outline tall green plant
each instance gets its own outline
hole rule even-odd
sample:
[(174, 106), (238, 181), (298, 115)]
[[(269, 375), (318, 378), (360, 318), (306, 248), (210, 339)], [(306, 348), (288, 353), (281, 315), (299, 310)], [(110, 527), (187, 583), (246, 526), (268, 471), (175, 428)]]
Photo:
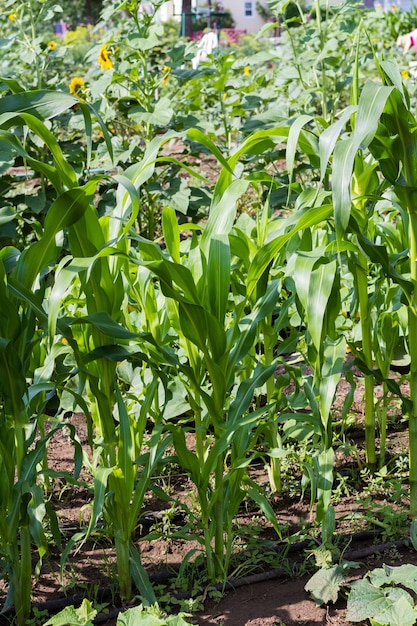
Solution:
[[(139, 513), (152, 473), (159, 462), (168, 440), (160, 432), (162, 411), (155, 412), (155, 426), (150, 437), (150, 451), (146, 456), (142, 450), (148, 417), (156, 401), (158, 390), (157, 380), (147, 386), (141, 399), (142, 407), (138, 415), (132, 415), (129, 409), (131, 403), (122, 393), (118, 380), (117, 363), (126, 359), (147, 358), (139, 347), (131, 348), (129, 344), (140, 342), (140, 328), (130, 320), (127, 281), (131, 270), (128, 264), (129, 241), (126, 236), (135, 220), (139, 209), (138, 194), (139, 188), (153, 173), (157, 149), (166, 138), (152, 142), (143, 160), (117, 179), (120, 185), (118, 200), (111, 216), (100, 218), (92, 204), (87, 207), (83, 216), (68, 229), (68, 243), (73, 259), (64, 259), (58, 268), (49, 311), (49, 330), (51, 339), (55, 336), (56, 329), (65, 326), (65, 334), (72, 348), (80, 373), (80, 383), (85, 386), (86, 401), (89, 406), (96, 445), (100, 448), (99, 465), (92, 468), (95, 482), (94, 508), (89, 530), (93, 529), (98, 516), (104, 512), (108, 529), (114, 538), (121, 597), (130, 598), (132, 593), (132, 578), (146, 601), (153, 603), (155, 599), (150, 583), (132, 539)], [(77, 294), (78, 311), (81, 315), (71, 315), (63, 321), (59, 312), (63, 304), (70, 310), (73, 288)]]
[(371, 259), (380, 265), (388, 277), (402, 287), (408, 306), (408, 349), (411, 362), (409, 380), (410, 386), (409, 431), (410, 493), (410, 515), (414, 521), (417, 516), (417, 371), (417, 354), (416, 333), (417, 329), (416, 300), (417, 221), (415, 217), (415, 194), (416, 182), (414, 126), (416, 122), (409, 105), (409, 97), (402, 83), (400, 74), (394, 63), (387, 61), (380, 63), (380, 71), (384, 84), (369, 81), (365, 85), (359, 100), (354, 129), (351, 135), (336, 144), (333, 164), (335, 216), (338, 235), (340, 242), (350, 222), (355, 216), (351, 209), (351, 177), (357, 153), (368, 148), (377, 162), (386, 187), (392, 187), (399, 204), (408, 215), (409, 225), (408, 231), (410, 275), (402, 275), (397, 271), (385, 248), (377, 245), (360, 235), (359, 241)]
[(278, 529), (272, 510), (255, 485), (249, 478), (246, 469), (249, 462), (246, 456), (253, 448), (259, 412), (248, 412), (256, 388), (262, 385), (273, 373), (276, 365), (265, 366), (254, 363), (245, 380), (238, 385), (236, 377), (242, 359), (255, 342), (258, 323), (274, 305), (276, 284), (272, 286), (249, 315), (245, 313), (244, 302), (240, 302), (231, 316), (229, 303), (230, 281), (230, 248), (227, 235), (233, 223), (236, 199), (246, 185), (245, 181), (237, 181), (213, 209), (201, 239), (193, 236), (188, 254), (183, 256), (180, 252), (179, 239), (179, 228), (172, 210), (167, 208), (164, 212), (164, 236), (171, 259), (165, 255), (157, 245), (138, 241), (140, 256), (137, 261), (158, 277), (162, 291), (167, 299), (168, 318), (178, 337), (180, 348), (187, 358), (185, 363), (179, 362), (178, 367), (187, 390), (188, 401), (194, 413), (195, 453), (188, 449), (182, 426), (169, 425), (179, 462), (189, 473), (197, 489), (208, 575), (211, 581), (226, 580), (233, 542), (232, 523), (241, 502), (247, 492), (258, 501)]
[[(1, 530), (2, 550), (6, 556), (6, 567), (9, 577), (9, 591), (7, 605), (14, 604), (19, 625), (25, 624), (30, 612), (32, 561), (31, 547), (37, 545), (41, 558), (47, 549), (41, 522), (45, 514), (45, 503), (41, 483), (38, 479), (39, 467), (45, 456), (47, 442), (54, 432), (43, 436), (42, 413), (46, 404), (47, 393), (54, 393), (54, 384), (39, 379), (48, 350), (39, 348), (47, 328), (47, 315), (43, 307), (43, 299), (47, 290), (48, 268), (56, 263), (60, 250), (58, 235), (82, 215), (95, 188), (95, 182), (89, 183), (85, 189), (76, 187), (76, 175), (63, 156), (59, 145), (42, 120), (53, 117), (74, 104), (74, 99), (65, 95), (45, 92), (23, 93), (18, 90), (17, 94), (4, 97), (0, 102), (0, 143), (10, 147), (12, 154), (25, 158), (34, 169), (47, 177), (55, 187), (56, 197), (50, 208), (38, 240), (21, 253), (13, 248), (3, 248), (0, 267), (3, 310), (0, 335), (1, 359), (5, 369), (1, 384), (1, 406), (3, 427), (1, 442), (2, 473)], [(50, 162), (41, 161), (33, 157), (10, 128), (25, 127), (50, 146)], [(41, 436), (34, 446), (38, 426)]]

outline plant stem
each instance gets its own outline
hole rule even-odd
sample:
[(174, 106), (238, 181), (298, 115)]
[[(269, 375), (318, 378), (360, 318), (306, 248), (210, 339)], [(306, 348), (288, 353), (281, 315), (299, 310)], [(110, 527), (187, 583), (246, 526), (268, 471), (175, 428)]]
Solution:
[(32, 570), (31, 559), (31, 543), (29, 527), (23, 524), (20, 529), (20, 555), (16, 549), (13, 561), (13, 572), (11, 577), (14, 582), (14, 604), (16, 613), (16, 617), (18, 626), (25, 626), (29, 617), (31, 608), (31, 574)]
[[(275, 334), (272, 327), (272, 314), (262, 323), (264, 346), (264, 361), (265, 365), (270, 365), (273, 361), (273, 354), (275, 339)], [(273, 493), (281, 496), (282, 490), (281, 463), (280, 459), (271, 457), (268, 471), (270, 486)], [(282, 442), (277, 423), (274, 418), (274, 410), (269, 411), (269, 424), (268, 422), (271, 448), (282, 449)], [(267, 404), (271, 403), (275, 389), (275, 380), (272, 375), (266, 383)]]
[[(326, 121), (328, 116), (327, 103), (327, 80), (324, 60), (322, 57), (321, 64), (321, 79), (322, 101), (322, 116)], [(315, 0), (316, 21), (317, 25), (317, 29), (319, 37), (320, 43), (320, 51), (322, 54), (325, 44), (325, 33), (322, 26), (321, 9), (319, 0)]]
[(130, 563), (129, 540), (127, 540), (118, 533), (115, 533), (115, 541), (116, 557), (118, 577), (119, 587), (121, 598), (126, 601), (130, 600), (132, 592), (131, 577)]
[(385, 380), (382, 384), (383, 390), (382, 406), (379, 417), (380, 439), (379, 464), (379, 468), (383, 467), (385, 463), (386, 443), (387, 417), (387, 396), (389, 391)]
[[(362, 349), (363, 359), (367, 367), (371, 369), (373, 364), (371, 322), (369, 307), (368, 286), (368, 263), (367, 259), (363, 253), (359, 251), (356, 267), (356, 276), (361, 323), (362, 337)], [(364, 377), (364, 387), (365, 413), (364, 417), (365, 427), (365, 436), (366, 458), (368, 467), (373, 471), (376, 467), (375, 432), (374, 391), (374, 382), (372, 374), (366, 374)]]
[(222, 453), (217, 460), (214, 479), (215, 483), (216, 500), (214, 506), (215, 530), (214, 539), (215, 537), (215, 556), (216, 560), (215, 564), (216, 582), (222, 581), (227, 574), (223, 569), (224, 557), (224, 508), (224, 497), (223, 493), (224, 485), (224, 479), (223, 475), (224, 471), (224, 456)]
[(410, 246), (410, 261), (411, 281), (414, 287), (413, 296), (413, 301), (408, 308), (408, 337), (410, 360), (410, 372), (409, 376), (410, 392), (412, 407), (409, 417), (409, 473), (410, 495), (410, 515), (413, 520), (417, 520), (417, 214), (410, 211), (410, 228), (409, 232)]

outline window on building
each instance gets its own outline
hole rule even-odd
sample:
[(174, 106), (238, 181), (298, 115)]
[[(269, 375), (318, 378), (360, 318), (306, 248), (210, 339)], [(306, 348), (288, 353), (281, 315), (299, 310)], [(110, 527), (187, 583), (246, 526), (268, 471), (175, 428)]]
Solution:
[(254, 13), (254, 5), (253, 1), (245, 1), (244, 4), (244, 13), (245, 17), (253, 17)]

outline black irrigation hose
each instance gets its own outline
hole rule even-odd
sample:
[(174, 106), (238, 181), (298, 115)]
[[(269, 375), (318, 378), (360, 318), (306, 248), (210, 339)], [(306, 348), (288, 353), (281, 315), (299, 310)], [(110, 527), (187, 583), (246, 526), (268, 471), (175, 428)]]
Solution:
[[(232, 591), (240, 587), (270, 580), (288, 577), (288, 571), (282, 568), (278, 568), (236, 579), (232, 579), (224, 584), (220, 583), (212, 586), (212, 588), (221, 591)], [(349, 551), (344, 554), (344, 559), (355, 561), (374, 555), (389, 549), (396, 548), (409, 547), (409, 539), (402, 539), (366, 547), (361, 549)], [(130, 607), (116, 607), (107, 613), (101, 613), (96, 616), (93, 624), (102, 624), (117, 617), (121, 611), (125, 610)], [(361, 540), (366, 539), (375, 534), (373, 531), (363, 531), (349, 535), (356, 540)], [(175, 598), (179, 600), (183, 600), (192, 597), (192, 591), (187, 591), (170, 594)], [(299, 542), (304, 544), (305, 542)]]
[[(213, 589), (230, 591), (246, 585), (250, 585), (269, 580), (288, 577), (288, 570), (281, 568), (277, 568), (230, 580), (226, 582), (213, 585)], [(343, 553), (343, 559), (354, 561), (365, 558), (392, 548), (409, 547), (409, 539), (404, 538), (399, 540), (379, 544), (375, 544), (359, 549)], [(53, 614), (71, 605), (80, 605), (86, 596), (81, 594), (47, 601), (33, 605), (38, 611), (45, 610)], [(362, 541), (374, 539), (382, 535), (382, 530), (374, 530), (370, 531), (359, 531), (355, 533), (348, 533), (338, 536), (339, 541), (347, 543), (354, 541)], [(278, 553), (286, 551), (288, 553), (300, 552), (310, 547), (315, 540), (305, 540), (292, 544), (279, 543), (269, 549)], [(112, 608), (108, 613), (99, 613), (94, 620), (94, 624), (102, 624), (116, 617), (122, 611), (126, 610), (129, 606)], [(96, 598), (99, 602), (121, 600), (111, 587), (98, 590)], [(179, 568), (179, 566), (167, 571), (151, 574), (149, 579), (153, 582), (167, 582)], [(170, 594), (178, 600), (192, 598), (192, 591), (184, 591)], [(1, 615), (9, 617), (13, 615), (13, 608)]]

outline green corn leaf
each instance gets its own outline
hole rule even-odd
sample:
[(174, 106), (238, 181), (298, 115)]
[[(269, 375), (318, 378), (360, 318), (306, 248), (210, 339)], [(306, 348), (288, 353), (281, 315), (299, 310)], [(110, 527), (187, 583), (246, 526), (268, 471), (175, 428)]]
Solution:
[(179, 320), (182, 331), (185, 337), (193, 343), (205, 354), (207, 353), (207, 343), (209, 332), (206, 312), (202, 306), (184, 301), (179, 301)]
[(295, 226), (286, 234), (277, 236), (264, 245), (256, 254), (251, 264), (248, 272), (247, 287), (247, 292), (248, 298), (253, 293), (257, 286), (258, 281), (266, 269), (282, 249), (286, 245), (293, 235), (300, 231), (311, 227), (324, 221), (330, 217), (333, 211), (332, 204), (319, 207), (311, 208), (306, 212), (302, 212), (300, 216), (295, 216), (297, 220)]
[[(33, 115), (25, 113), (20, 113), (17, 117), (11, 113), (7, 114), (3, 114), (0, 118), (8, 118), (8, 125), (26, 125), (43, 141), (50, 151), (53, 157), (55, 168), (59, 176), (59, 181), (58, 185), (54, 174), (50, 179), (58, 191), (63, 191), (64, 187), (71, 188), (76, 185), (77, 178), (75, 172), (68, 162), (64, 158), (62, 151), (53, 133), (47, 128), (43, 122)], [(26, 150), (21, 146), (19, 141), (15, 137), (13, 141), (4, 129), (1, 134), (2, 140), (8, 142), (19, 154), (26, 153)], [(48, 166), (34, 159), (27, 152), (27, 159), (34, 169), (46, 172), (48, 171)], [(3, 121), (2, 126), (7, 126)], [(54, 172), (50, 168), (49, 171)]]
[(413, 547), (417, 552), (417, 520), (413, 520), (411, 521), (410, 530), (410, 539)]
[(376, 244), (371, 241), (362, 234), (358, 232), (358, 239), (361, 246), (365, 253), (370, 259), (373, 262), (382, 267), (386, 275), (392, 279), (394, 283), (399, 284), (403, 290), (409, 302), (412, 303), (413, 286), (412, 282), (408, 280), (401, 274), (396, 271), (390, 260), (386, 246), (382, 245)]
[(59, 193), (63, 191), (61, 178), (56, 168), (49, 164), (38, 160), (34, 158), (25, 150), (17, 137), (8, 131), (4, 130), (0, 130), (0, 143), (6, 144), (11, 147), (13, 151), (24, 159), (26, 163), (36, 171), (42, 173), (52, 184)]
[[(164, 260), (157, 262), (145, 263), (145, 266), (155, 274), (160, 277), (164, 293), (175, 300), (181, 301), (186, 300), (195, 304), (200, 304), (200, 300), (193, 277), (188, 267), (175, 263)], [(173, 282), (177, 285), (184, 295), (183, 297), (180, 291), (171, 287)]]
[[(217, 438), (208, 455), (204, 467), (205, 478), (207, 479), (213, 471), (214, 473), (218, 458), (225, 454), (233, 443), (234, 447), (237, 441), (236, 449), (240, 457), (238, 461), (234, 460), (233, 469), (237, 469), (242, 467), (246, 467), (250, 461), (249, 457), (242, 459), (243, 455), (249, 450), (247, 444), (245, 451), (237, 440), (241, 430), (245, 436), (253, 431), (270, 407), (267, 406), (255, 411), (244, 414), (241, 414), (239, 419), (232, 422), (226, 422), (222, 421), (219, 426), (223, 431), (221, 435)], [(248, 440), (246, 437), (246, 444)]]
[(58, 250), (55, 239), (56, 234), (65, 228), (71, 226), (82, 217), (88, 207), (98, 181), (90, 181), (84, 187), (72, 189), (62, 193), (51, 206), (45, 220), (45, 228), (44, 233), (40, 241), (25, 249), (18, 261), (16, 271), (16, 279), (25, 287), (31, 289), (39, 273), (51, 263), (55, 261)]
[(240, 320), (239, 325), (239, 334), (231, 351), (230, 364), (230, 376), (234, 376), (234, 368), (237, 363), (240, 362), (249, 351), (257, 337), (258, 327), (259, 322), (267, 318), (273, 311), (276, 307), (279, 295), (279, 281), (275, 280), (271, 280), (268, 284), (266, 292), (256, 303), (250, 315)]
[(182, 428), (168, 423), (167, 428), (172, 432), (175, 451), (180, 464), (184, 469), (190, 473), (191, 478), (195, 485), (199, 488), (203, 485), (204, 478), (203, 473), (204, 468), (200, 466), (200, 462), (195, 454), (188, 450), (186, 443), (185, 434)]
[(260, 387), (274, 374), (276, 367), (276, 363), (266, 366), (259, 363), (256, 367), (252, 376), (244, 381), (240, 384), (236, 393), (236, 397), (231, 404), (228, 413), (227, 424), (233, 424), (238, 422), (248, 409), (253, 399), (255, 389)]
[(11, 112), (18, 113), (30, 113), (37, 116), (42, 119), (50, 119), (66, 111), (79, 102), (78, 98), (67, 93), (49, 90), (44, 90), (22, 91), (20, 89), (18, 93), (7, 95), (0, 99), (0, 114)]
[(330, 413), (337, 387), (341, 377), (346, 356), (346, 342), (345, 337), (341, 336), (334, 341), (326, 336), (323, 355), (323, 363), (319, 391), (319, 401), (320, 413), (324, 428), (326, 429)]
[(296, 288), (297, 297), (307, 314), (308, 312), (308, 300), (310, 288), (311, 277), (314, 267), (320, 258), (321, 250), (316, 250), (312, 252), (307, 252), (301, 251), (289, 258), (287, 266), (287, 273), (293, 278)]
[(27, 386), (24, 375), (24, 371), (20, 357), (14, 345), (9, 341), (0, 338), (0, 365), (2, 373), (0, 381), (0, 389), (4, 405), (3, 410), (6, 416), (12, 417), (19, 427), (23, 426), (27, 421), (27, 416), (25, 410), (25, 397), (27, 393)]
[(328, 127), (320, 134), (319, 141), (320, 162), (321, 182), (324, 179), (330, 157), (334, 150), (337, 141), (341, 133), (344, 129), (348, 121), (353, 114), (357, 110), (357, 106), (348, 106), (341, 114), (337, 121)]
[(141, 161), (132, 165), (125, 170), (124, 175), (125, 176), (132, 181), (136, 188), (139, 189), (152, 175), (154, 171), (158, 152), (162, 146), (171, 139), (178, 137), (178, 134), (172, 131), (169, 131), (163, 135), (155, 137), (149, 144)]
[(54, 164), (60, 177), (62, 184), (69, 188), (75, 187), (77, 183), (77, 176), (73, 168), (64, 157), (61, 149), (53, 133), (46, 127), (44, 123), (40, 121), (34, 116), (26, 114), (20, 114), (20, 116), (28, 127), (41, 139), (42, 139), (54, 158)]
[(46, 447), (49, 440), (53, 435), (55, 431), (50, 431), (47, 435), (38, 441), (33, 449), (25, 455), (22, 464), (19, 480), (21, 482), (33, 483), (37, 475), (37, 467), (44, 457), (46, 451)]
[(221, 165), (233, 175), (233, 172), (227, 160), (223, 156), (218, 148), (208, 137), (208, 136), (198, 129), (192, 128), (187, 131), (187, 135), (194, 141), (200, 143), (206, 147), (216, 158)]
[(20, 251), (16, 248), (12, 246), (4, 246), (0, 251), (0, 260), (7, 274), (10, 274), (15, 267), (18, 259), (20, 255)]
[(91, 201), (95, 193), (99, 179), (96, 178), (89, 181), (81, 187), (75, 188), (63, 193), (51, 206), (45, 218), (45, 235), (51, 237), (65, 228), (71, 226), (83, 216)]
[(317, 504), (316, 515), (319, 522), (323, 519), (327, 512), (330, 503), (332, 491), (335, 456), (333, 448), (328, 448), (319, 453), (313, 460), (315, 466), (317, 477)]
[(17, 80), (5, 77), (0, 77), (0, 83), (5, 84), (8, 88), (8, 89), (14, 93), (22, 93), (26, 91), (20, 84)]
[(116, 240), (128, 234), (130, 229), (134, 224), (138, 216), (140, 207), (139, 194), (137, 189), (130, 179), (122, 175), (116, 175), (111, 177), (119, 183), (117, 191), (117, 199), (116, 206), (111, 216), (109, 235), (111, 240)]
[(91, 118), (94, 117), (97, 121), (103, 134), (103, 137), (111, 160), (113, 161), (113, 156), (114, 158), (112, 141), (106, 124), (99, 113), (93, 105), (81, 101), (77, 98), (77, 103), (84, 116), (84, 120), (88, 142), (88, 155), (86, 167), (89, 168), (90, 157), (92, 142), (92, 136), (91, 138), (92, 129)]
[(210, 210), (209, 218), (206, 225), (200, 243), (201, 249), (208, 257), (208, 251), (209, 243), (214, 236), (221, 235), (228, 235), (234, 224), (236, 216), (236, 202), (247, 189), (249, 181), (239, 179), (232, 182), (218, 201), (214, 202)]
[[(224, 364), (224, 358), (227, 353), (227, 339), (226, 332), (222, 323), (208, 311), (206, 314), (208, 329), (208, 340), (211, 353), (211, 358), (213, 362), (223, 368)], [(225, 385), (224, 376), (224, 371), (222, 377)]]
[(110, 467), (99, 466), (94, 471), (94, 499), (93, 508), (87, 531), (87, 538), (95, 528), (98, 519), (102, 512), (104, 506), (107, 489), (108, 478), (112, 473), (114, 468)]
[(282, 538), (282, 529), (279, 524), (277, 517), (273, 509), (265, 496), (265, 494), (260, 488), (258, 484), (251, 480), (247, 482), (250, 486), (248, 490), (248, 494), (252, 499), (260, 508), (262, 512), (265, 516), (276, 532), (279, 538)]
[(29, 530), (34, 543), (37, 547), (39, 553), (42, 558), (46, 552), (48, 544), (44, 530), (44, 520), (46, 513), (46, 508), (44, 500), (44, 493), (42, 488), (38, 485), (32, 484), (29, 491), (31, 495), (31, 500), (28, 507), (29, 523)]
[[(156, 424), (153, 428), (149, 446), (150, 450), (147, 455), (143, 455), (140, 459), (136, 459), (137, 464), (143, 464), (143, 470), (136, 484), (131, 502), (129, 511), (130, 521), (129, 532), (132, 534), (137, 526), (137, 521), (144, 503), (145, 496), (150, 484), (152, 478), (158, 470), (158, 466), (162, 463), (167, 446), (172, 443), (172, 439), (163, 432), (163, 424)], [(145, 430), (146, 426), (146, 420), (142, 420)], [(143, 456), (145, 456), (146, 461), (142, 462)], [(143, 435), (143, 432), (137, 436)]]
[(134, 582), (142, 597), (144, 602), (149, 605), (153, 605), (157, 603), (157, 600), (148, 575), (142, 564), (139, 552), (131, 542), (129, 547), (130, 555), (130, 564), (132, 577)]
[(211, 184), (209, 179), (204, 176), (200, 171), (196, 169), (191, 167), (182, 161), (178, 159), (171, 157), (163, 156), (155, 159), (155, 163), (172, 163), (180, 167), (185, 171), (190, 174), (190, 176), (199, 180), (207, 185)]
[(127, 500), (127, 509), (129, 509), (131, 494), (133, 493), (136, 470), (134, 463), (134, 450), (129, 415), (127, 411), (126, 406), (119, 388), (116, 388), (116, 394), (119, 422), (119, 438), (117, 454), (117, 468), (121, 470), (122, 476), (122, 480), (120, 486), (123, 493), (123, 500)]
[(359, 101), (354, 131), (354, 136), (355, 144), (362, 149), (368, 146), (376, 133), (380, 117), (383, 111), (389, 97), (393, 90), (393, 87), (388, 87), (372, 81), (367, 81), (362, 91)]
[(287, 167), (289, 175), (289, 179), (291, 183), (293, 173), (295, 158), (296, 150), (299, 143), (299, 138), (303, 127), (314, 119), (310, 116), (306, 115), (299, 115), (293, 122), (290, 127), (287, 144), (286, 155)]
[(289, 127), (284, 127), (257, 131), (245, 139), (228, 159), (220, 173), (216, 184), (213, 196), (213, 202), (216, 203), (224, 194), (232, 182), (238, 163), (241, 157), (246, 154), (260, 154), (266, 151), (274, 148), (275, 143), (286, 140), (289, 132)]
[(174, 262), (180, 264), (180, 240), (178, 223), (175, 212), (171, 207), (165, 206), (162, 213), (162, 226), (165, 242), (168, 250)]
[(395, 93), (399, 95), (405, 108), (410, 111), (410, 100), (409, 95), (404, 85), (404, 81), (397, 63), (392, 59), (386, 59), (381, 61), (380, 66), (380, 70), (386, 84), (388, 83), (395, 87)]
[(359, 147), (354, 141), (346, 139), (338, 142), (335, 147), (332, 171), (333, 191), (334, 210), (337, 236), (340, 238), (345, 231), (349, 223), (351, 208), (351, 184), (353, 168), (355, 156)]
[(356, 116), (355, 127), (351, 137), (338, 142), (335, 146), (332, 173), (332, 181), (334, 208), (337, 235), (340, 240), (343, 233), (346, 229), (349, 222), (351, 207), (351, 183), (355, 157), (358, 150), (366, 148), (370, 144), (376, 133), (380, 117), (382, 113), (393, 88), (384, 86), (367, 80), (360, 98)]
[(132, 332), (128, 330), (120, 324), (114, 321), (110, 315), (106, 311), (101, 311), (84, 316), (72, 319), (69, 323), (71, 325), (86, 324), (90, 324), (95, 328), (105, 335), (117, 339), (135, 339), (138, 337), (138, 333)]
[(210, 241), (209, 253), (206, 278), (207, 276), (208, 304), (211, 312), (217, 320), (223, 324), (227, 308), (230, 288), (231, 257), (229, 243), (227, 236), (215, 235)]
[(308, 323), (308, 328), (317, 351), (319, 351), (322, 343), (322, 337), (324, 314), (327, 308), (333, 285), (337, 266), (335, 261), (328, 263), (321, 263), (318, 268), (314, 269), (311, 273), (306, 312)]
[(73, 267), (73, 264), (68, 264), (72, 257), (70, 256), (65, 256), (60, 262), (55, 271), (55, 280), (48, 299), (48, 329), (50, 344), (54, 341), (58, 316), (62, 306), (62, 303), (69, 289), (74, 278), (78, 273), (79, 267)]

